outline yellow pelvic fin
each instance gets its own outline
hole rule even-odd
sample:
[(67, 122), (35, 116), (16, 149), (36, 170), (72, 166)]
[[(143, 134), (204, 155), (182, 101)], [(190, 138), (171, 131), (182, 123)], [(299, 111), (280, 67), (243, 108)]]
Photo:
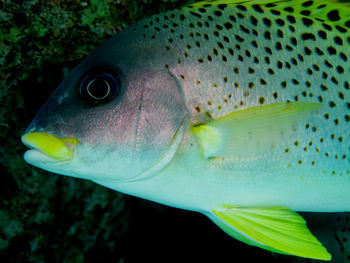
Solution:
[(192, 132), (196, 137), (202, 149), (204, 158), (224, 156), (250, 156), (260, 152), (270, 150), (279, 145), (290, 136), (297, 131), (297, 128), (302, 121), (310, 117), (323, 107), (322, 104), (306, 102), (291, 102), (289, 103), (279, 103), (254, 107), (234, 112), (209, 123), (192, 127)]
[[(318, 20), (323, 21), (332, 25), (341, 26), (347, 28), (346, 24), (350, 15), (350, 3), (345, 1), (337, 0), (319, 0), (311, 2), (307, 5), (304, 4), (305, 1), (293, 0), (206, 0), (187, 5), (193, 7), (204, 7), (207, 5), (223, 5), (236, 6), (238, 5), (248, 7), (254, 5), (259, 5), (263, 9), (272, 9), (280, 12), (283, 17), (283, 14), (288, 15), (292, 15), (300, 18), (305, 17)], [(267, 4), (273, 4), (273, 7), (266, 7)], [(303, 15), (303, 10), (307, 11), (307, 15)], [(251, 15), (254, 15), (254, 11), (253, 9)], [(285, 10), (293, 10), (292, 12)]]
[(76, 138), (58, 138), (52, 135), (46, 133), (38, 132), (32, 132), (26, 134), (22, 136), (22, 142), (29, 147), (36, 149), (41, 152), (54, 159), (61, 161), (66, 161), (72, 159), (74, 155), (76, 144), (81, 142)]
[(323, 260), (331, 260), (331, 256), (319, 241), (312, 234), (307, 227), (304, 219), (298, 214), (290, 209), (281, 207), (265, 208), (222, 207), (222, 208), (213, 210), (209, 217), (216, 224), (225, 232), (231, 236), (245, 243), (265, 249), (274, 252), (293, 255), (308, 258)]

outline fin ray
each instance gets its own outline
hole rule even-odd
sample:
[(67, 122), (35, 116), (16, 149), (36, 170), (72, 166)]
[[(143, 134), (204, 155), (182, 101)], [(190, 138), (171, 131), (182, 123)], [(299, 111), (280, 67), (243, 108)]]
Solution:
[(265, 151), (270, 150), (280, 145), (283, 141), (294, 133), (301, 122), (323, 107), (322, 104), (306, 102), (291, 102), (289, 103), (278, 103), (254, 107), (234, 112), (209, 123), (193, 127), (192, 131), (197, 138), (202, 149), (205, 158), (223, 156), (249, 157)]
[(295, 255), (297, 256), (325, 260), (330, 260), (331, 256), (318, 240), (312, 234), (307, 227), (304, 219), (295, 212), (287, 208), (280, 207), (266, 208), (253, 208), (231, 207), (225, 207), (220, 209), (214, 209), (209, 216), (215, 223), (227, 233), (243, 242), (269, 250), (278, 253)]

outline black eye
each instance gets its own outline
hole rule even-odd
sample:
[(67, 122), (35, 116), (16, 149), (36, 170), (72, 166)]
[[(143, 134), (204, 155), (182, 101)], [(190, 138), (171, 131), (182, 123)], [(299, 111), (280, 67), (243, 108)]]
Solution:
[(102, 72), (104, 73), (87, 74), (82, 80), (80, 84), (79, 91), (81, 97), (85, 99), (88, 103), (96, 104), (109, 101), (113, 99), (118, 95), (120, 87), (120, 81), (110, 73)]

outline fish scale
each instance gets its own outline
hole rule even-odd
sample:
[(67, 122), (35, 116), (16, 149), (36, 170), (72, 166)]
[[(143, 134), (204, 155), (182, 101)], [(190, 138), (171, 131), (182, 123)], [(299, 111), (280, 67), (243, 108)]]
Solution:
[(260, 171), (267, 160), (276, 160), (276, 164), (271, 163), (266, 169), (288, 168), (296, 172), (296, 176), (304, 177), (308, 174), (334, 176), (344, 176), (344, 180), (349, 181), (349, 134), (348, 130), (350, 109), (349, 104), (349, 81), (346, 73), (350, 69), (348, 61), (349, 39), (350, 35), (346, 26), (350, 22), (339, 18), (336, 25), (324, 22), (324, 17), (333, 14), (334, 20), (342, 15), (342, 9), (331, 9), (326, 5), (327, 1), (302, 1), (296, 6), (289, 1), (276, 7), (271, 0), (263, 4), (246, 3), (247, 5), (228, 4), (224, 1), (207, 2), (166, 13), (141, 22), (141, 28), (149, 27), (150, 31), (143, 37), (158, 40), (165, 38), (163, 46), (171, 55), (171, 60), (176, 56), (178, 63), (173, 67), (166, 57), (164, 63), (182, 82), (187, 104), (193, 115), (209, 112), (214, 120), (233, 111), (271, 103), (295, 101), (306, 101), (323, 103), (327, 106), (322, 113), (311, 121), (300, 124), (300, 128), (303, 132), (294, 135), (277, 148), (260, 156), (261, 163), (254, 160), (238, 164), (243, 169), (252, 170), (252, 166)]

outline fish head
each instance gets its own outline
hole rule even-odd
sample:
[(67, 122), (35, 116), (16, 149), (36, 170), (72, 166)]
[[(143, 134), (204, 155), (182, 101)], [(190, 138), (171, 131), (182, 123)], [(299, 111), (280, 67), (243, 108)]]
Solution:
[(24, 158), (30, 164), (55, 173), (81, 178), (96, 180), (102, 179), (120, 181), (127, 181), (142, 177), (146, 174), (153, 174), (171, 160), (179, 143), (185, 121), (188, 115), (180, 83), (161, 60), (162, 54), (155, 42), (140, 41), (138, 37), (122, 32), (100, 46), (71, 71), (39, 111), (22, 137), (22, 142), (31, 148), (25, 153)]

